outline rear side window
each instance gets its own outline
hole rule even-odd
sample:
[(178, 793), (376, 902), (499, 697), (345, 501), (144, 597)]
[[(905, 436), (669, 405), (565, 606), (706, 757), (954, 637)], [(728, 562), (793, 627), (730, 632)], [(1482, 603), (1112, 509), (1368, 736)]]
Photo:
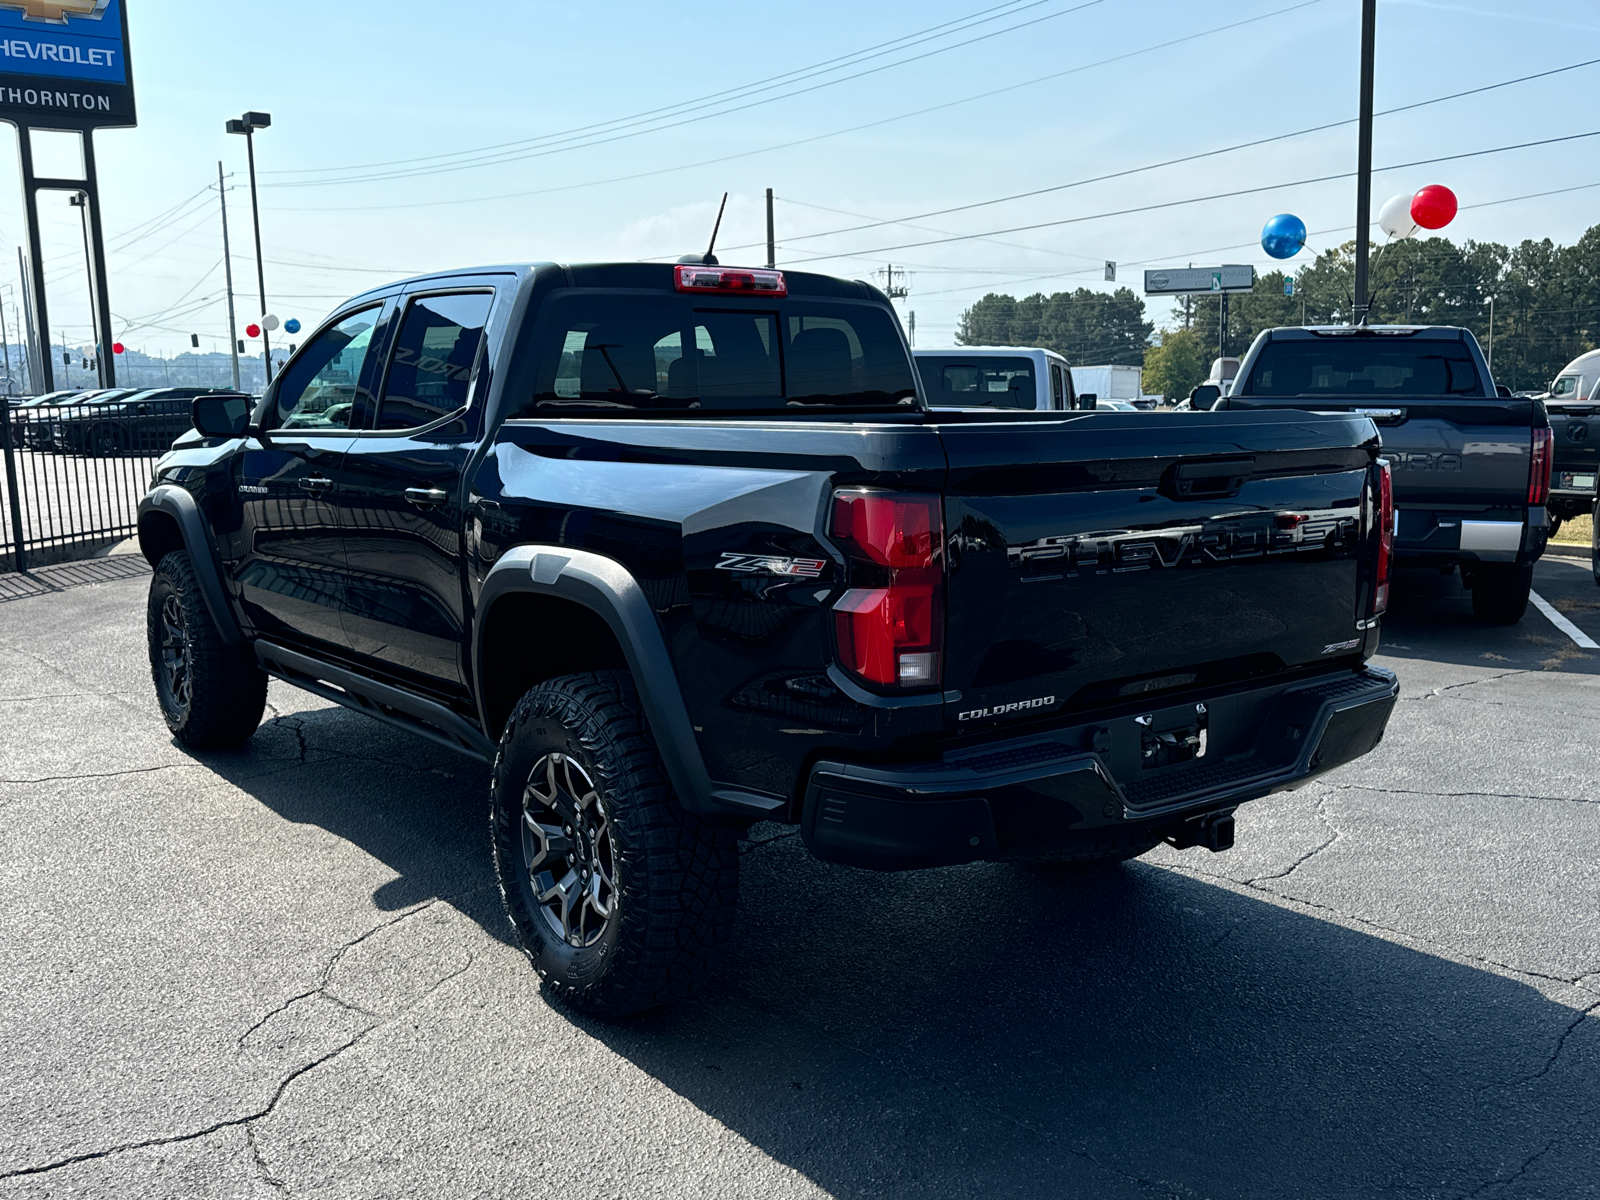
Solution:
[(520, 413), (750, 411), (808, 408), (901, 408), (915, 405), (915, 387), (906, 350), (891, 315), (878, 306), (792, 300), (745, 306), (716, 297), (571, 292), (548, 301), (536, 335), (537, 376), (534, 393)]
[(400, 430), (425, 426), (465, 407), (493, 294), (480, 292), (420, 296), (412, 299), (406, 309), (392, 353), (379, 410), (377, 429)]
[(917, 362), (929, 403), (935, 407), (986, 407), (1031, 410), (1037, 407), (1038, 385), (1032, 360), (1022, 357), (971, 357), (932, 355), (917, 355)]
[(1485, 397), (1485, 387), (1467, 346), (1461, 342), (1372, 336), (1269, 342), (1261, 350), (1243, 387), (1233, 389), (1236, 395), (1282, 398), (1401, 397), (1441, 396)]

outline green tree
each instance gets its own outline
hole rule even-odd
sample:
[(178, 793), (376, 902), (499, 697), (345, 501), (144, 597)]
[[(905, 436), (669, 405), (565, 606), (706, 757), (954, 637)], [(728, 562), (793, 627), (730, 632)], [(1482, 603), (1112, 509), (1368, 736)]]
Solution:
[(1073, 292), (1060, 292), (1048, 297), (1038, 294), (1019, 300), (1005, 294), (988, 294), (961, 315), (956, 340), (960, 345), (1002, 345), (1040, 347), (1055, 350), (1076, 365), (1105, 364), (1140, 364), (1154, 327), (1145, 317), (1144, 301), (1127, 287), (1108, 294), (1082, 287)]
[(1148, 394), (1164, 396), (1172, 404), (1187, 397), (1192, 389), (1207, 376), (1211, 353), (1193, 329), (1162, 330), (1156, 344), (1146, 348), (1143, 361), (1142, 389)]

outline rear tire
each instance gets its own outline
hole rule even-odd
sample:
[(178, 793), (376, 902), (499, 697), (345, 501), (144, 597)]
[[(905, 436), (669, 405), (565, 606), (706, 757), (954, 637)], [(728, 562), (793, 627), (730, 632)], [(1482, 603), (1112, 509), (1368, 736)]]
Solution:
[(577, 1010), (618, 1017), (686, 996), (705, 979), (732, 936), (738, 881), (737, 830), (685, 813), (672, 793), (629, 674), (617, 670), (562, 676), (539, 685), (522, 697), (507, 724), (493, 768), (491, 826), (494, 861), (504, 904), (522, 946), (554, 999)]
[(188, 552), (174, 551), (161, 558), (152, 578), (147, 609), (147, 631), (150, 660), (158, 700), (169, 729), (182, 744), (196, 750), (235, 746), (249, 739), (259, 725), (266, 704), (267, 678), (246, 646), (228, 647), (205, 606)]
[(1475, 569), (1472, 587), (1472, 599), (1475, 616), (1494, 625), (1513, 625), (1521, 620), (1528, 606), (1533, 574), (1533, 565), (1521, 566), (1510, 564), (1484, 564)]

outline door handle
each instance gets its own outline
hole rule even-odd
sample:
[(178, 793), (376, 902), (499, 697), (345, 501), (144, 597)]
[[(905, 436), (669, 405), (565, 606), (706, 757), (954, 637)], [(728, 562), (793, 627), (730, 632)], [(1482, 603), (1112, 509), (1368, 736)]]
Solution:
[(407, 502), (421, 508), (434, 507), (446, 503), (449, 498), (448, 493), (442, 488), (419, 488), (413, 487), (405, 489), (404, 496)]
[(299, 480), (300, 488), (308, 492), (319, 494), (327, 491), (332, 485), (333, 481), (328, 478), (316, 476), (304, 477)]

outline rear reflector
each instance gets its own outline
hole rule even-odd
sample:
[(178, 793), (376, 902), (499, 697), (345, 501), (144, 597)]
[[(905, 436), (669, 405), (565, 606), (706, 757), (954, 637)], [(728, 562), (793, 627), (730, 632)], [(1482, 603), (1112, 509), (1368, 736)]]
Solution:
[(774, 270), (687, 265), (677, 265), (675, 271), (676, 289), (681, 292), (730, 294), (755, 294), (774, 297), (784, 297), (788, 293), (783, 272)]
[(1551, 452), (1552, 431), (1547, 427), (1534, 429), (1530, 463), (1530, 472), (1527, 503), (1531, 506), (1542, 506), (1548, 501), (1553, 456)]
[(858, 679), (881, 686), (914, 688), (938, 686), (943, 635), (943, 524), (939, 496), (843, 491), (836, 493), (830, 533), (853, 562), (852, 583), (870, 585), (851, 587), (835, 606), (836, 637), (841, 665)]

